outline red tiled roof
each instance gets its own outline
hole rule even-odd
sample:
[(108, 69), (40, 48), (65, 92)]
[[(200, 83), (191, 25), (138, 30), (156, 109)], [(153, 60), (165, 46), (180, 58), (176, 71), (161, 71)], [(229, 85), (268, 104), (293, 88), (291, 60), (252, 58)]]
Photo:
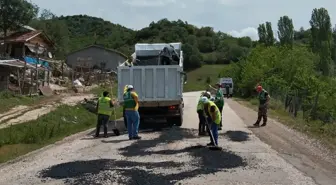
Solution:
[(6, 41), (9, 42), (25, 42), (30, 39), (34, 37), (35, 36), (36, 36), (43, 32), (42, 31), (37, 30), (33, 31), (30, 31), (22, 33), (23, 32), (19, 33), (15, 33), (7, 37)]

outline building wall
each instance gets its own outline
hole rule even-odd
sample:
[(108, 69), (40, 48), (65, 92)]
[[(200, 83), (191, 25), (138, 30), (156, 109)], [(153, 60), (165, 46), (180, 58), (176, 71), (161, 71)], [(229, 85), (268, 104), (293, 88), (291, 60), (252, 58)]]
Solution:
[(68, 65), (73, 68), (75, 66), (81, 65), (83, 67), (91, 67), (95, 66), (100, 67), (101, 63), (105, 63), (105, 69), (107, 70), (111, 70), (116, 71), (118, 65), (126, 61), (126, 58), (120, 54), (119, 53), (103, 49), (104, 48), (94, 47), (94, 46), (71, 54), (67, 56), (67, 60), (66, 61), (67, 65)]
[(37, 36), (28, 41), (28, 43), (33, 44), (39, 43), (38, 44), (43, 46), (44, 47), (48, 49), (50, 49), (51, 46), (50, 43), (48, 43), (44, 37), (40, 34), (40, 35)]

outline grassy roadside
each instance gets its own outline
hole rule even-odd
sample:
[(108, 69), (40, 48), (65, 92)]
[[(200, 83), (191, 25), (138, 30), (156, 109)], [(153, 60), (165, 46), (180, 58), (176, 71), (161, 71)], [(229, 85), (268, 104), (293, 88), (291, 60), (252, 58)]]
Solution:
[[(295, 118), (291, 116), (284, 110), (283, 105), (279, 102), (275, 101), (271, 101), (269, 107), (269, 116), (274, 119), (278, 120), (281, 123), (302, 133), (306, 134), (312, 138), (321, 141), (322, 144), (326, 146), (332, 150), (336, 150), (336, 124), (325, 124), (321, 122), (316, 121), (312, 121), (308, 122), (302, 119), (302, 116), (299, 115)], [(257, 111), (258, 102), (257, 99), (249, 99), (233, 98), (240, 104)]]
[(38, 103), (46, 97), (41, 96), (29, 97), (25, 96), (13, 95), (12, 93), (8, 92), (0, 92), (0, 113), (1, 113), (5, 112), (18, 105), (30, 105)]
[(200, 68), (194, 70), (187, 73), (187, 84), (184, 85), (184, 92), (197, 91), (201, 91), (207, 89), (207, 84), (213, 84), (217, 82), (219, 77), (219, 73), (228, 65), (221, 65), (217, 64), (219, 65), (204, 65)]
[[(26, 123), (11, 126), (10, 128), (0, 129), (0, 163), (3, 163), (12, 159), (30, 152), (61, 140), (66, 137), (79, 132), (92, 128), (96, 125), (96, 115), (93, 113), (87, 111), (82, 105), (72, 106), (62, 105), (54, 111), (42, 116), (36, 120), (30, 121)], [(121, 117), (121, 112), (119, 108), (117, 112), (117, 117)]]

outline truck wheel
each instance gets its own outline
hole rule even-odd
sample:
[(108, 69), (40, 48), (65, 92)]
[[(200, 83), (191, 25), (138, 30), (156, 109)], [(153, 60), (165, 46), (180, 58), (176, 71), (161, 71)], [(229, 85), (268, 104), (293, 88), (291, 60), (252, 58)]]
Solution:
[(178, 126), (178, 127), (182, 126), (183, 120), (183, 118), (179, 117), (181, 118), (176, 119), (176, 126)]
[(181, 117), (172, 117), (174, 118), (169, 118), (167, 121), (168, 125), (171, 126), (176, 125), (177, 126), (181, 126), (182, 125), (182, 121)]

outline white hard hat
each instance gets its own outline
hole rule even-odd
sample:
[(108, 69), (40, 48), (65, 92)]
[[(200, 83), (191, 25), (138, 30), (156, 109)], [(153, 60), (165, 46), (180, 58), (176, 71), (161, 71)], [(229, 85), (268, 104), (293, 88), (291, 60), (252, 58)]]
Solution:
[(134, 88), (133, 85), (127, 85), (127, 89), (133, 89)]
[(204, 96), (204, 97), (201, 98), (201, 102), (204, 103), (208, 103), (209, 101), (209, 99), (208, 98)]

